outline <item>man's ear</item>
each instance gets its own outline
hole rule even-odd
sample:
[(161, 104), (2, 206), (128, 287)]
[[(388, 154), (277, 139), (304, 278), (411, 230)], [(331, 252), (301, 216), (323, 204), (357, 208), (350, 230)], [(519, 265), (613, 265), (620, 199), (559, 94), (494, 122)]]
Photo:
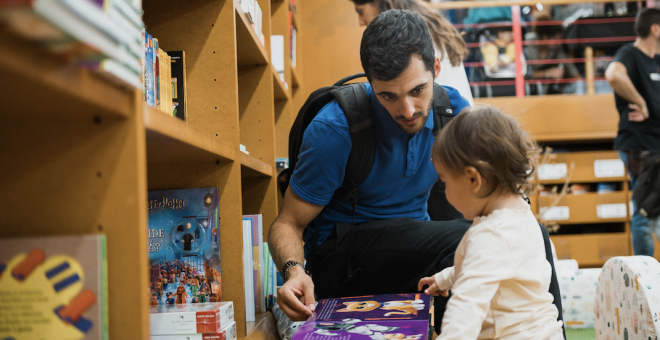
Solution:
[(651, 27), (651, 32), (656, 38), (660, 37), (660, 24), (652, 24)]
[(440, 59), (437, 57), (436, 56), (434, 63), (434, 81), (439, 76), (441, 69)]
[(479, 194), (485, 183), (483, 178), (479, 172), (476, 168), (472, 166), (465, 167), (465, 174), (470, 183), (471, 192), (476, 195)]

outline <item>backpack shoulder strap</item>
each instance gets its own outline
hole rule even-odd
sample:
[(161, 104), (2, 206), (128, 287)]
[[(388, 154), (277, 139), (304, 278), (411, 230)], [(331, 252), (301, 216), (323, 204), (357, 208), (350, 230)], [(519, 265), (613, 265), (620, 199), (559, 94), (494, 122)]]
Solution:
[(347, 118), (350, 130), (352, 145), (347, 164), (343, 183), (343, 187), (347, 188), (352, 185), (356, 186), (363, 182), (370, 172), (375, 158), (376, 142), (376, 132), (373, 113), (367, 92), (362, 83), (354, 83), (335, 88), (331, 92), (344, 112)]
[(449, 123), (454, 116), (454, 114), (448, 94), (446, 90), (440, 85), (434, 82), (433, 101), (434, 123), (433, 132), (436, 133)]

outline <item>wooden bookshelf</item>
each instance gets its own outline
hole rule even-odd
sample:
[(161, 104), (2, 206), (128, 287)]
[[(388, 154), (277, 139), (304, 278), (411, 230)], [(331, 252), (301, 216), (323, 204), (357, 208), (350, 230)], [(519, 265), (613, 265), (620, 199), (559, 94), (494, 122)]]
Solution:
[[(242, 252), (242, 214), (263, 214), (265, 241), (270, 225), (277, 214), (279, 205), (275, 172), (275, 159), (287, 141), (294, 108), (291, 89), (286, 89), (270, 63), (270, 34), (286, 34), (277, 30), (287, 25), (287, 17), (279, 15), (278, 9), (290, 7), (288, 1), (272, 2), (265, 0), (257, 0), (263, 12), (264, 45), (237, 0), (210, 0), (192, 3), (169, 0), (149, 0), (143, 2), (145, 23), (150, 34), (159, 39), (160, 46), (165, 50), (186, 50), (188, 104), (187, 109), (188, 123), (178, 121), (149, 108), (144, 110), (147, 141), (147, 181), (149, 190), (178, 189), (211, 186), (218, 186), (220, 194), (220, 238), (223, 299), (234, 303), (239, 338), (260, 338), (267, 320), (272, 320), (272, 314), (257, 315), (258, 323), (245, 323), (244, 278)], [(250, 154), (239, 152), (239, 144), (244, 145)], [(287, 81), (291, 84), (291, 70), (285, 70)], [(285, 46), (286, 59), (291, 59)]]
[(18, 237), (64, 235), (105, 234), (107, 242), (108, 284), (110, 335), (117, 339), (148, 339), (148, 291), (137, 287), (148, 287), (147, 266), (146, 210), (143, 203), (147, 200), (146, 143), (141, 92), (115, 86), (96, 76), (44, 52), (38, 45), (15, 37), (3, 30), (0, 34), (0, 90), (7, 103), (1, 113), (2, 125), (0, 157), (4, 165), (0, 182), (3, 193), (0, 198), (3, 213), (0, 218), (0, 237)]
[[(279, 207), (274, 159), (285, 149), (295, 109), (292, 89), (286, 89), (270, 64), (270, 28), (286, 26), (287, 19), (272, 12), (270, 0), (258, 0), (263, 13), (264, 45), (236, 1), (208, 0), (193, 3), (170, 0), (144, 1), (144, 19), (149, 33), (158, 38), (162, 49), (186, 51), (187, 79), (187, 123), (144, 105), (141, 90), (122, 88), (44, 51), (40, 45), (19, 38), (0, 27), (0, 90), (7, 99), (2, 115), (3, 125), (1, 158), (7, 163), (0, 180), (3, 193), (0, 204), (10, 212), (0, 217), (0, 237), (91, 234), (102, 233), (107, 236), (110, 335), (114, 339), (149, 339), (148, 269), (145, 202), (148, 190), (181, 189), (215, 186), (220, 191), (220, 238), (223, 299), (234, 302), (239, 338), (273, 338), (274, 322), (270, 313), (259, 315), (256, 323), (246, 324), (242, 248), (242, 214), (263, 214), (265, 240)], [(289, 1), (273, 2), (275, 7), (289, 8)], [(248, 148), (250, 155), (239, 152), (240, 143)], [(130, 285), (126, 281), (126, 272), (131, 273)], [(286, 76), (291, 79), (291, 68)]]

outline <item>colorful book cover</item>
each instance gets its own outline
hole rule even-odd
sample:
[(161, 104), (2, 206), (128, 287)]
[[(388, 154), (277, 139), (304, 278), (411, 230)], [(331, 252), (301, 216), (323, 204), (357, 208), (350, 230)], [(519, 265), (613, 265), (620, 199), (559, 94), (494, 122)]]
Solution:
[(218, 227), (219, 221), (218, 188), (187, 189), (163, 191), (149, 191), (148, 196), (148, 246), (150, 265), (150, 275), (151, 305), (184, 305), (194, 303), (222, 301), (221, 290), (221, 269)]
[(147, 104), (152, 107), (155, 107), (155, 87), (154, 89), (155, 80), (154, 67), (155, 63), (153, 57), (153, 37), (147, 33), (145, 41), (146, 57), (145, 67), (146, 71), (146, 82), (147, 100)]
[(153, 38), (153, 52), (154, 72), (155, 102), (155, 107), (159, 109), (162, 107), (160, 101), (161, 97), (160, 90), (160, 55), (158, 39)]
[(95, 339), (104, 340), (108, 339), (107, 273), (106, 252), (106, 243), (104, 235), (73, 236), (0, 239), (0, 307), (0, 339), (26, 340), (31, 339)]
[(345, 340), (351, 339), (356, 340), (364, 339), (369, 340), (394, 339), (413, 340), (428, 339), (430, 332), (430, 298), (427, 294), (396, 294), (374, 295), (328, 299), (320, 300), (315, 311), (294, 336), (291, 340), (324, 340), (334, 338)]

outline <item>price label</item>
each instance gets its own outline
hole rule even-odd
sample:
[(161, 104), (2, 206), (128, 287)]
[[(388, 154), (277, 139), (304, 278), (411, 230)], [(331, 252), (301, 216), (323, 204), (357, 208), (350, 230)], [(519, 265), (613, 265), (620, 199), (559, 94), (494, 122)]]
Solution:
[(539, 180), (553, 180), (565, 178), (567, 174), (567, 163), (559, 163), (557, 164), (544, 164), (539, 166), (538, 171), (538, 176)]
[(619, 159), (607, 159), (603, 160), (594, 160), (594, 174), (596, 178), (613, 177), (623, 177), (625, 174), (625, 167), (623, 162)]
[(627, 208), (625, 203), (619, 203), (615, 204), (601, 204), (597, 205), (597, 217), (602, 219), (611, 218), (625, 218), (627, 215)]
[(570, 218), (570, 210), (568, 206), (556, 206), (554, 207), (541, 207), (540, 210), (541, 215), (541, 219), (548, 221), (552, 221), (567, 220)]

